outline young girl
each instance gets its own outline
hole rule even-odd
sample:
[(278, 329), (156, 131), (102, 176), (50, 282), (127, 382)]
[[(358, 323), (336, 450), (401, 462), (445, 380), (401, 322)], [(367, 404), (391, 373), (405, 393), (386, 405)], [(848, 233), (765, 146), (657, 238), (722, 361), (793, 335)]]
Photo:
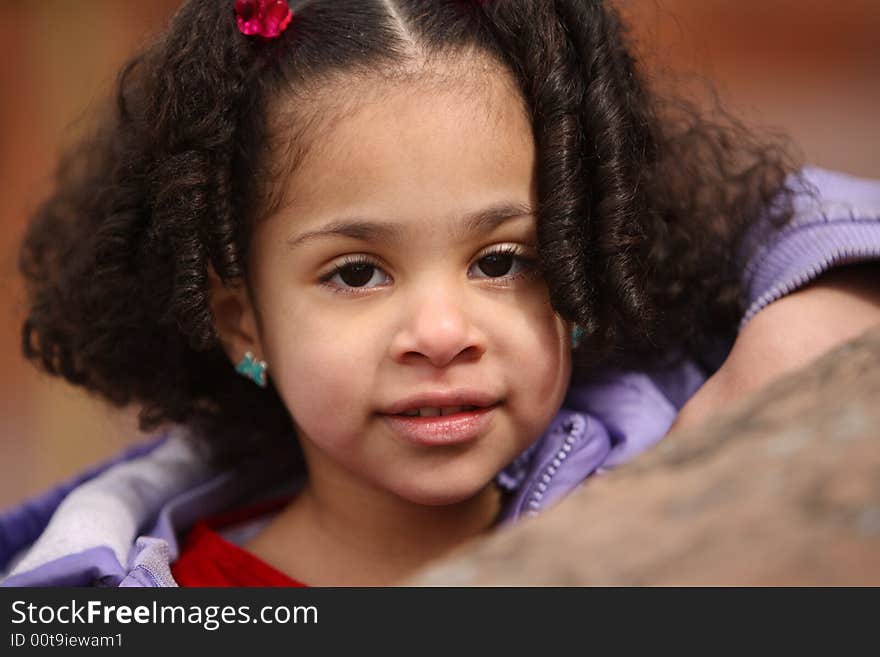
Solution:
[(707, 122), (685, 106), (661, 105), (642, 84), (615, 13), (600, 0), (236, 0), (190, 0), (157, 43), (122, 71), (114, 111), (62, 166), (57, 189), (35, 216), (23, 246), (21, 264), (32, 298), (23, 333), (25, 355), (48, 372), (97, 392), (116, 405), (140, 404), (143, 429), (164, 428), (159, 437), (3, 516), (0, 561), (9, 585), (370, 585), (396, 582), (470, 538), (547, 507), (598, 471), (623, 463), (664, 436), (675, 419), (686, 425), (880, 320), (872, 260), (880, 258), (880, 186), (815, 169), (796, 172), (780, 148), (757, 143), (741, 128)]

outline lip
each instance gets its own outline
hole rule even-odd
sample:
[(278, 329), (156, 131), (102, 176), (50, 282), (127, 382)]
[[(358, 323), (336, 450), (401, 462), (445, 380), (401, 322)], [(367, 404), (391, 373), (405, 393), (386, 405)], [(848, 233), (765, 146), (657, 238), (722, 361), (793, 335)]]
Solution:
[(491, 407), (501, 402), (499, 397), (482, 391), (463, 389), (457, 389), (448, 391), (419, 393), (403, 399), (396, 402), (386, 409), (382, 409), (382, 413), (390, 415), (398, 415), (413, 409), (429, 407), (433, 408), (463, 406)]
[(490, 406), (446, 416), (418, 417), (384, 414), (380, 416), (394, 433), (404, 440), (420, 446), (433, 446), (456, 445), (473, 441), (487, 432), (500, 402)]

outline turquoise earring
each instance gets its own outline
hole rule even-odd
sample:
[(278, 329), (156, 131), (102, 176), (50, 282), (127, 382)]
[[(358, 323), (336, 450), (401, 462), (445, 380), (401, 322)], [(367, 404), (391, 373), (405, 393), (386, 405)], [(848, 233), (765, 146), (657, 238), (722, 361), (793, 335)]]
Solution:
[(249, 350), (235, 368), (236, 372), (248, 378), (261, 387), (266, 387), (266, 383), (265, 372), (268, 364), (264, 361), (257, 361)]
[(584, 329), (576, 324), (572, 330), (572, 335), (571, 339), (572, 343), (572, 348), (576, 350), (579, 345), (584, 334)]

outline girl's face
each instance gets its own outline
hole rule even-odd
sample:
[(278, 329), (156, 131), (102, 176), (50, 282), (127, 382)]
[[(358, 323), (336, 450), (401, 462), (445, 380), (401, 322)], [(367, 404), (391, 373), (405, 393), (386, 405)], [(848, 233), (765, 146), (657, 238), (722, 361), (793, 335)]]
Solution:
[[(310, 478), (361, 490), (381, 491), (418, 504), (439, 505), (463, 501), (485, 489), (497, 473), (542, 434), (562, 403), (570, 372), (570, 325), (552, 311), (546, 286), (536, 272), (535, 152), (530, 123), (511, 79), (498, 73), (449, 82), (371, 83), (345, 89), (349, 102), (341, 113), (325, 97), (325, 122), (286, 186), (283, 208), (256, 227), (250, 257), (254, 299), (245, 299), (241, 338), (228, 349), (237, 360), (247, 348), (269, 363), (268, 373), (293, 418), (308, 463)], [(461, 434), (430, 433), (440, 418), (401, 422), (423, 425), (409, 433), (387, 417), (403, 401), (418, 395), (463, 390), (482, 394), (484, 403), (498, 403)]]

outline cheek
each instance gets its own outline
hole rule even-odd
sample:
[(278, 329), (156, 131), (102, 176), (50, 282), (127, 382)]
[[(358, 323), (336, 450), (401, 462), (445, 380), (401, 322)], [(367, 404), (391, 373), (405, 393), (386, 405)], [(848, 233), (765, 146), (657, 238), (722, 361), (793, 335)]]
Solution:
[(324, 427), (344, 425), (347, 418), (352, 418), (354, 414), (340, 412), (344, 409), (366, 407), (372, 399), (370, 381), (369, 354), (365, 352), (366, 336), (362, 340), (352, 339), (347, 330), (337, 324), (318, 321), (303, 311), (292, 311), (283, 315), (274, 327), (266, 326), (267, 353), (271, 358), (270, 365), (275, 385), (297, 424), (307, 429), (315, 425)]
[(546, 311), (540, 315), (536, 315), (529, 325), (529, 339), (523, 340), (516, 356), (512, 380), (517, 381), (517, 398), (514, 407), (519, 420), (537, 437), (546, 427), (560, 408), (569, 384), (571, 369), (571, 352), (569, 339), (567, 335), (567, 323), (554, 313)]
[(552, 308), (546, 286), (539, 285), (527, 303), (520, 310), (516, 325), (519, 332), (517, 362), (523, 373), (527, 372), (532, 379), (529, 384), (533, 394), (537, 397), (551, 397), (562, 394), (567, 386), (571, 365), (571, 353), (569, 325)]

